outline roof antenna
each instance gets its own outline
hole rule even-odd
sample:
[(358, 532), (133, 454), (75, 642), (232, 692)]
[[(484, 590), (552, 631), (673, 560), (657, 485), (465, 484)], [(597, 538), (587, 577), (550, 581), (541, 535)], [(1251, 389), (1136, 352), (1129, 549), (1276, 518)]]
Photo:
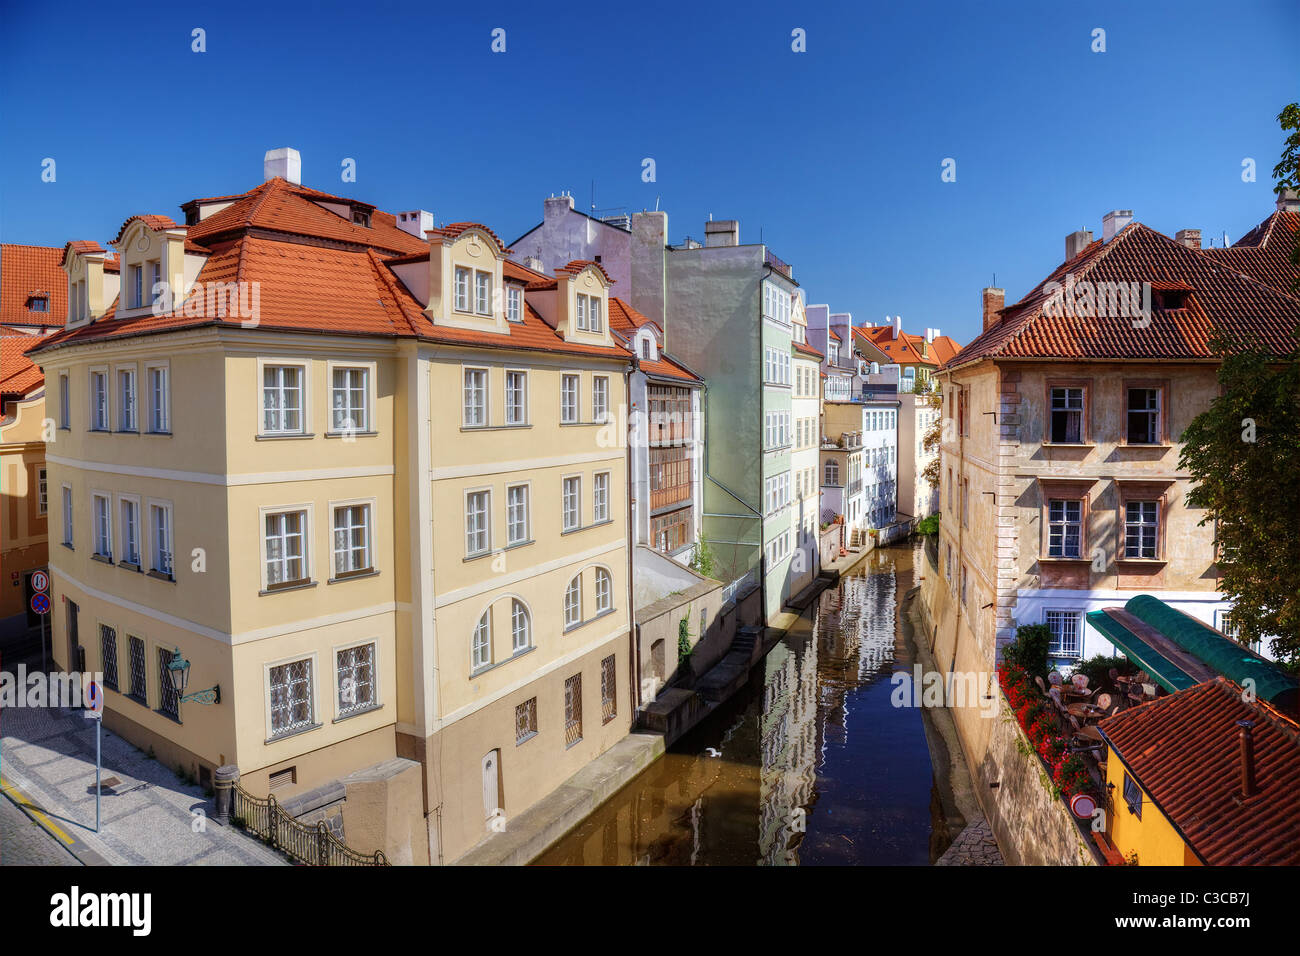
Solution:
[(596, 208), (594, 198), (594, 178), (591, 182), (591, 209), (594, 214)]
[(661, 196), (657, 196), (656, 199), (655, 212), (659, 211), (660, 197)]

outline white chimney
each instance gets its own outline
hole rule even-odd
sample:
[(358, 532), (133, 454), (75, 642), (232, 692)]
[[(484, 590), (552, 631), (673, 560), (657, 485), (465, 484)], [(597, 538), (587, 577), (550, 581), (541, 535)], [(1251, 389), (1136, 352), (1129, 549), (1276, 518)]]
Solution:
[(893, 323), (894, 329), (894, 338), (896, 339), (901, 337), (901, 315), (899, 315), (894, 317)]
[(294, 184), (301, 184), (301, 160), (299, 152), (295, 148), (285, 147), (266, 151), (264, 158), (264, 181), (279, 177), (284, 179)]
[(522, 263), (528, 268), (540, 273), (545, 273), (544, 265), (541, 259), (536, 256), (526, 256)]
[(940, 330), (936, 328), (931, 328), (926, 330), (926, 343), (933, 343), (940, 334)]
[(1114, 210), (1103, 215), (1103, 242), (1109, 242), (1133, 220), (1133, 210)]
[(422, 240), (426, 239), (426, 232), (434, 228), (434, 220), (431, 212), (422, 209), (397, 213), (397, 224), (400, 229)]
[(739, 224), (737, 220), (724, 220), (714, 221), (710, 218), (705, 225), (705, 243), (706, 247), (729, 246), (739, 246)]

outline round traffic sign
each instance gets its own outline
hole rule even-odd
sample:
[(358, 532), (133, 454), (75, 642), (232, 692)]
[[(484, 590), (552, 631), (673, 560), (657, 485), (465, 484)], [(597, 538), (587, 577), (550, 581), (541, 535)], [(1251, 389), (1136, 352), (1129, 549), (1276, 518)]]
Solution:
[(43, 593), (35, 593), (31, 599), (31, 608), (36, 614), (41, 615), (48, 613), (50, 606), (50, 602), (48, 596)]
[(85, 698), (87, 709), (94, 710), (100, 709), (102, 705), (102, 691), (99, 686), (95, 681), (89, 681), (86, 687)]
[(31, 577), (31, 581), (33, 589), (38, 592), (43, 592), (48, 589), (49, 583), (47, 574), (43, 571), (35, 571)]
[(1070, 806), (1075, 815), (1081, 819), (1090, 819), (1097, 808), (1097, 802), (1094, 797), (1089, 794), (1083, 793), (1075, 794), (1070, 802)]

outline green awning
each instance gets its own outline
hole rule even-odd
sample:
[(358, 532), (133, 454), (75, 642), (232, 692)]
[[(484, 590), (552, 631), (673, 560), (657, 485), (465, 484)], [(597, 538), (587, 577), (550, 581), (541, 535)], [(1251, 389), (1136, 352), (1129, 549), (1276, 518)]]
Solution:
[(1102, 610), (1086, 613), (1088, 623), (1117, 647), (1151, 676), (1154, 681), (1172, 693), (1192, 687), (1200, 682), (1134, 632)]
[(1125, 610), (1156, 630), (1174, 645), (1202, 662), (1214, 671), (1243, 687), (1252, 686), (1258, 698), (1287, 710), (1295, 710), (1300, 694), (1300, 681), (1276, 665), (1199, 620), (1148, 594), (1141, 594), (1127, 600)]

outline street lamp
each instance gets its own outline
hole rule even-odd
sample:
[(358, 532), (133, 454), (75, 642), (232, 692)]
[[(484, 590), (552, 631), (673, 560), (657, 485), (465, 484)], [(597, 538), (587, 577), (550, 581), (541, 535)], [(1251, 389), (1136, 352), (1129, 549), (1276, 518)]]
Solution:
[(206, 704), (219, 704), (221, 699), (219, 683), (211, 688), (186, 695), (185, 690), (189, 679), (190, 662), (183, 658), (178, 648), (173, 651), (172, 659), (168, 662), (167, 667), (172, 685), (177, 697), (178, 702), (192, 702)]

